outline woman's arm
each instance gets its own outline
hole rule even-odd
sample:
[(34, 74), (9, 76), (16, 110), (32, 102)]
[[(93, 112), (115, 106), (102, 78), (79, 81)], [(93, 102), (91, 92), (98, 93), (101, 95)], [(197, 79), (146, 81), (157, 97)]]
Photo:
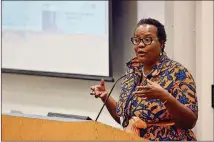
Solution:
[(196, 89), (195, 84), (192, 77), (189, 72), (185, 69), (181, 68), (176, 68), (177, 72), (174, 73), (174, 84), (171, 88), (169, 92), (163, 88), (157, 83), (147, 80), (148, 84), (147, 86), (137, 86), (137, 91), (134, 92), (135, 95), (142, 98), (143, 99), (151, 100), (152, 99), (160, 99), (164, 104), (174, 120), (177, 127), (185, 129), (189, 129), (193, 128), (198, 118), (198, 110), (196, 93)]
[[(116, 101), (110, 96), (107, 101), (106, 104), (107, 109), (115, 121), (119, 124), (120, 124), (120, 119), (116, 114)], [(107, 97), (107, 95), (103, 96), (105, 97), (101, 97), (101, 98), (104, 103)]]
[(166, 101), (165, 105), (167, 109), (172, 116), (175, 122), (175, 125), (179, 128), (188, 129), (192, 129), (195, 125), (198, 118), (198, 116), (197, 112), (193, 113), (194, 112), (183, 104), (179, 102), (176, 98), (170, 95), (163, 95), (166, 97), (162, 99), (164, 103)]
[[(92, 86), (91, 89), (92, 90), (91, 95), (94, 95), (96, 99), (97, 98), (101, 98), (101, 99), (104, 103), (105, 101), (108, 96), (108, 92), (105, 86), (105, 84), (104, 80), (101, 80), (100, 84), (98, 85)], [(113, 118), (117, 123), (120, 123), (120, 119), (119, 118), (116, 114), (116, 101), (111, 97), (109, 97), (106, 103), (106, 106), (109, 112)]]
[(183, 77), (177, 78), (175, 83), (172, 88), (170, 94), (166, 90), (166, 95), (162, 95), (162, 98), (159, 98), (163, 101), (161, 102), (166, 102), (165, 105), (167, 109), (172, 116), (175, 122), (176, 126), (181, 128), (188, 129), (192, 129), (195, 125), (198, 118), (198, 108), (197, 103), (196, 88), (195, 83), (191, 75), (186, 69), (181, 69), (183, 70), (179, 70), (178, 73), (183, 75)]

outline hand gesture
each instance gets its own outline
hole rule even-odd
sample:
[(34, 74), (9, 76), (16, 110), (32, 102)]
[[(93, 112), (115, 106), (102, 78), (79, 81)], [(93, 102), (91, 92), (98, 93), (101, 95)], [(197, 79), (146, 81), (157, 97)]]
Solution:
[(135, 95), (142, 98), (143, 99), (147, 99), (149, 100), (154, 99), (158, 99), (162, 100), (167, 94), (168, 96), (168, 92), (158, 84), (147, 79), (147, 81), (148, 85), (146, 86), (138, 86), (136, 87), (136, 91), (132, 93), (134, 93), (134, 95)]
[(108, 93), (106, 89), (104, 80), (102, 79), (99, 85), (92, 86), (91, 89), (92, 92), (90, 94), (95, 96), (95, 98), (105, 98), (103, 97), (107, 96)]

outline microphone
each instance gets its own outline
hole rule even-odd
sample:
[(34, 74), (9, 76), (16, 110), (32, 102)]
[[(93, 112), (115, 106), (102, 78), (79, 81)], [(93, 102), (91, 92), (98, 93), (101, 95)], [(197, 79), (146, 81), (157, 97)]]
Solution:
[(95, 121), (97, 121), (103, 109), (106, 104), (107, 100), (108, 100), (114, 88), (118, 81), (126, 76), (126, 74), (122, 76), (118, 79), (116, 81), (112, 87), (105, 101), (98, 114)]

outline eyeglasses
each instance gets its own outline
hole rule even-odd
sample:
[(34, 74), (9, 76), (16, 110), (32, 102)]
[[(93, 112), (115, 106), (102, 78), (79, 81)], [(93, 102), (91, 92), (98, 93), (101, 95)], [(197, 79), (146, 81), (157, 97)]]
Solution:
[[(133, 37), (132, 36), (131, 41), (134, 45), (139, 45), (141, 41), (145, 44), (143, 45), (149, 45), (155, 40), (150, 37), (143, 38), (143, 39), (135, 37)], [(156, 38), (156, 40), (157, 40), (157, 39)]]

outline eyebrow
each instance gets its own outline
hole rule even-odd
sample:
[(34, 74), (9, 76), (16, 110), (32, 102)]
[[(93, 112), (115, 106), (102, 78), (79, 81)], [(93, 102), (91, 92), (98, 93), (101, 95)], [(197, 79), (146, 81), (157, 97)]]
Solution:
[[(144, 39), (146, 37), (155, 37), (151, 34), (148, 34), (144, 35)], [(139, 37), (141, 35), (134, 35), (134, 37)]]

